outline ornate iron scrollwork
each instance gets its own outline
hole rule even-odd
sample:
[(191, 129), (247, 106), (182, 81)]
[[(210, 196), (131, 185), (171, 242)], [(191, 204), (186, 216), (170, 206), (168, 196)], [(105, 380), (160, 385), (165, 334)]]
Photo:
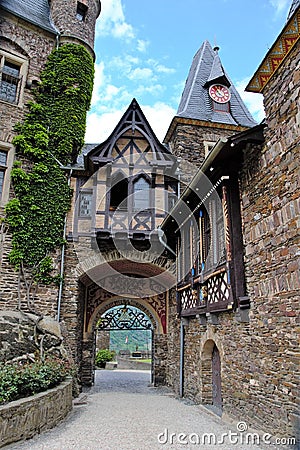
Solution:
[(144, 313), (129, 307), (125, 303), (125, 305), (119, 308), (110, 310), (102, 316), (99, 320), (97, 324), (97, 329), (100, 330), (147, 330), (152, 329), (152, 325), (150, 321)]

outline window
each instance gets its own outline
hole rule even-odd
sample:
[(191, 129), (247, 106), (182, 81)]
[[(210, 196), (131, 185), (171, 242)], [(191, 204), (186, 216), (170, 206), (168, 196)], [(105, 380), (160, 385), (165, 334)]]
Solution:
[(139, 177), (134, 183), (134, 211), (138, 211), (150, 208), (150, 186), (148, 182), (143, 177)]
[(0, 199), (1, 199), (3, 194), (4, 188), (4, 184), (5, 174), (7, 167), (7, 162), (8, 152), (1, 149), (0, 150)]
[(124, 178), (123, 174), (119, 172), (112, 177), (112, 180), (110, 192), (110, 211), (114, 211), (117, 209), (123, 210), (127, 210), (128, 204), (127, 206), (128, 188), (128, 181)]
[(214, 102), (216, 101), (212, 100), (213, 108), (214, 111), (223, 112), (228, 112), (230, 111), (229, 106), (229, 102), (225, 103), (221, 104), (223, 103)]
[(78, 2), (77, 3), (76, 19), (79, 21), (84, 21), (87, 13), (88, 7), (84, 3)]
[(90, 192), (82, 192), (80, 193), (79, 210), (79, 216), (85, 218), (87, 218), (91, 216), (92, 204), (92, 193)]
[(1, 68), (1, 75), (0, 94), (0, 98), (11, 103), (16, 103), (18, 100), (19, 87), (20, 79), (20, 65), (15, 64), (9, 61), (5, 58), (3, 58), (3, 64)]
[(200, 211), (200, 219), (202, 236), (200, 238), (201, 249), (200, 247), (201, 267), (204, 272), (209, 272), (214, 270), (218, 266), (226, 262), (225, 245), (225, 238), (224, 223), (222, 207), (214, 200), (210, 200), (208, 206), (209, 211), (203, 210)]
[(22, 99), (22, 92), (23, 90), (27, 72), (28, 62), (24, 59), (4, 51), (0, 51), (0, 100), (8, 102), (12, 104), (19, 105)]
[(205, 158), (206, 158), (216, 144), (216, 142), (212, 141), (204, 141), (205, 154)]

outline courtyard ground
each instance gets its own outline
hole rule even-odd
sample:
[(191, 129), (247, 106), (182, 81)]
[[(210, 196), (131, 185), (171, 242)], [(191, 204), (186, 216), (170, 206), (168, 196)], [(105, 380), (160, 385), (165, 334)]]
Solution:
[(267, 445), (260, 436), (260, 445), (256, 445), (258, 437), (251, 432), (242, 418), (238, 424), (228, 424), (202, 406), (193, 404), (183, 399), (178, 399), (172, 392), (165, 388), (155, 388), (150, 386), (150, 371), (111, 370), (96, 371), (95, 385), (80, 397), (82, 401), (77, 404), (64, 422), (55, 428), (28, 441), (11, 444), (3, 449), (26, 450), (145, 450), (197, 449), (246, 450), (287, 449), (287, 446)]

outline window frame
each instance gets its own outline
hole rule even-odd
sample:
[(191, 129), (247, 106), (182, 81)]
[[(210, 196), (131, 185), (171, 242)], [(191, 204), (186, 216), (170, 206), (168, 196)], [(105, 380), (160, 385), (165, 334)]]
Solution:
[[(149, 179), (147, 179), (147, 177), (143, 175), (139, 175), (138, 177), (133, 180), (132, 185), (133, 198), (132, 199), (132, 210), (135, 212), (139, 212), (149, 210), (151, 207), (151, 183)], [(142, 200), (140, 199), (136, 199), (136, 195), (137, 193), (146, 191), (147, 190), (148, 196), (148, 198), (145, 204), (141, 207), (136, 206), (136, 200)], [(143, 189), (140, 189), (136, 190), (137, 183), (139, 183), (142, 179), (145, 183), (144, 187), (145, 186), (147, 186), (147, 189)], [(143, 198), (142, 201), (144, 201)]]
[(84, 22), (86, 18), (88, 10), (88, 6), (82, 1), (77, 1), (76, 10), (76, 19), (80, 22)]
[[(93, 193), (92, 189), (85, 190), (81, 189), (79, 193), (78, 212), (78, 218), (81, 219), (91, 219), (93, 212)], [(89, 214), (82, 214), (82, 197), (85, 196), (89, 196), (90, 198), (90, 210)]]
[(2, 84), (2, 80), (3, 68), (6, 62), (14, 65), (19, 66), (20, 70), (19, 73), (17, 86), (16, 91), (16, 97), (14, 101), (10, 101), (6, 98), (2, 98), (0, 95), (0, 101), (10, 105), (19, 107), (23, 106), (24, 89), (28, 71), (28, 60), (25, 58), (18, 55), (13, 54), (3, 50), (0, 50), (0, 85)]
[(1, 192), (0, 190), (0, 207), (4, 207), (7, 202), (9, 199), (10, 184), (11, 174), (11, 169), (13, 164), (14, 158), (14, 154), (15, 154), (13, 145), (9, 143), (0, 141), (0, 152), (3, 152), (7, 154), (6, 163), (5, 165), (1, 164), (0, 165), (0, 171), (4, 173), (3, 179), (2, 190)]

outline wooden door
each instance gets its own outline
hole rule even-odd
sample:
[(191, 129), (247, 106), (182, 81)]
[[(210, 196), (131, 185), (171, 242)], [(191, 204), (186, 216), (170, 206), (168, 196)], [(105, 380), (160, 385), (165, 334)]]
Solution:
[(221, 364), (220, 355), (218, 349), (216, 345), (214, 345), (212, 355), (212, 394), (213, 404), (216, 408), (221, 409), (222, 407), (222, 401), (221, 380)]

